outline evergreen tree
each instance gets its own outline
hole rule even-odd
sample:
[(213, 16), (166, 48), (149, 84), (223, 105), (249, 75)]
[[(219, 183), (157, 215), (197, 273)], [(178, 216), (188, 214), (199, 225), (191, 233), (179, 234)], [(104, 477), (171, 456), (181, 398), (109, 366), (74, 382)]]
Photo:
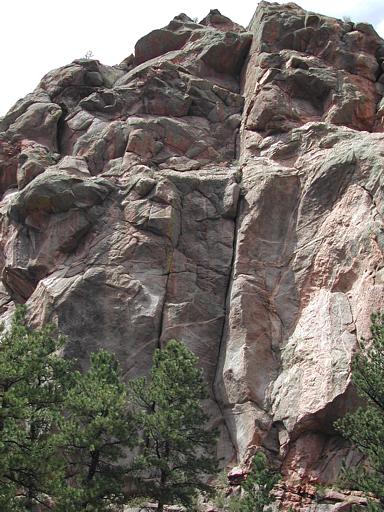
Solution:
[(125, 455), (125, 448), (133, 446), (135, 438), (135, 426), (133, 418), (128, 409), (126, 387), (123, 383), (116, 357), (104, 350), (91, 354), (90, 368), (86, 373), (75, 372), (73, 385), (66, 396), (65, 404), (65, 415), (60, 425), (62, 440), (62, 448), (68, 470), (66, 485), (62, 487), (56, 510), (64, 512), (90, 511), (99, 512), (110, 509), (111, 504), (125, 503), (125, 497), (123, 492), (124, 480), (127, 469), (122, 461)]
[(228, 481), (227, 474), (224, 472), (223, 478), (216, 483), (216, 495), (214, 501), (219, 510), (234, 512), (270, 512), (271, 508), (264, 508), (272, 503), (275, 499), (270, 493), (282, 476), (276, 471), (269, 468), (267, 458), (262, 452), (257, 452), (252, 461), (251, 469), (246, 478), (240, 483), (241, 489), (241, 495), (234, 495), (228, 492)]
[(123, 476), (127, 469), (120, 459), (125, 455), (124, 448), (132, 446), (135, 427), (128, 409), (126, 386), (123, 384), (116, 359), (109, 352), (102, 351), (92, 354), (89, 370), (83, 374), (74, 370), (72, 363), (59, 356), (64, 344), (64, 338), (53, 336), (53, 326), (45, 326), (40, 329), (31, 329), (25, 323), (25, 307), (18, 307), (9, 329), (2, 332), (0, 349), (0, 512), (23, 512), (50, 509), (60, 512), (100, 512), (110, 509), (111, 504), (123, 502), (125, 498), (123, 491)]
[(206, 482), (207, 477), (216, 471), (217, 462), (211, 454), (216, 444), (216, 430), (207, 431), (208, 418), (202, 408), (201, 401), (208, 397), (201, 370), (197, 366), (197, 358), (182, 344), (172, 339), (163, 350), (155, 350), (153, 364), (148, 381), (143, 377), (131, 383), (132, 399), (139, 409), (138, 417), (142, 433), (141, 444), (141, 454), (135, 459), (134, 473), (138, 479), (139, 489), (142, 495), (158, 502), (158, 510), (162, 511), (166, 504), (183, 504), (189, 509), (199, 491), (209, 492), (211, 488)]
[(60, 462), (56, 456), (57, 445), (55, 432), (67, 387), (69, 382), (70, 363), (57, 355), (64, 343), (63, 338), (53, 336), (53, 326), (47, 326), (35, 330), (27, 327), (25, 320), (26, 309), (20, 306), (16, 310), (10, 328), (2, 331), (0, 347), (0, 504), (2, 512), (33, 511), (37, 505), (48, 505), (53, 483), (62, 470)]
[(240, 507), (238, 508), (239, 512), (261, 512), (266, 511), (265, 506), (270, 505), (274, 500), (273, 496), (271, 496), (271, 491), (280, 479), (280, 474), (272, 470), (268, 466), (266, 456), (261, 452), (259, 452), (253, 457), (251, 470), (246, 479), (241, 485), (243, 491), (243, 495), (240, 499)]
[(369, 510), (384, 510), (384, 313), (377, 313), (372, 315), (371, 332), (372, 336), (368, 343), (364, 339), (360, 344), (360, 351), (356, 356), (353, 363), (352, 372), (353, 381), (360, 395), (364, 400), (366, 405), (347, 415), (342, 419), (336, 422), (336, 428), (360, 450), (367, 457), (369, 465), (353, 470), (345, 470), (345, 480), (349, 481), (355, 488), (373, 494), (379, 499), (379, 503), (372, 502)]

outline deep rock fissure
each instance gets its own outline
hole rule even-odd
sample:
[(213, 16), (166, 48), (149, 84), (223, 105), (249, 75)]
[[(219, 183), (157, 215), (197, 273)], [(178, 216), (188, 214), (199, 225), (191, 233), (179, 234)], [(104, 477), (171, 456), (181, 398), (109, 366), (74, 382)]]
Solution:
[(225, 343), (224, 339), (226, 334), (226, 329), (228, 328), (229, 316), (228, 316), (230, 305), (232, 285), (235, 272), (235, 265), (237, 249), (239, 225), (238, 225), (242, 208), (242, 200), (243, 202), (242, 191), (240, 194), (236, 207), (236, 212), (233, 221), (233, 231), (232, 254), (229, 272), (228, 273), (228, 280), (224, 297), (223, 310), (224, 314), (218, 350), (218, 354), (216, 368), (214, 372), (214, 377), (212, 381), (212, 394), (217, 405), (222, 415), (224, 421), (235, 452), (235, 444), (232, 438), (231, 431), (225, 420), (225, 416), (221, 401), (216, 390), (216, 383), (218, 379), (218, 375), (221, 368), (222, 353)]

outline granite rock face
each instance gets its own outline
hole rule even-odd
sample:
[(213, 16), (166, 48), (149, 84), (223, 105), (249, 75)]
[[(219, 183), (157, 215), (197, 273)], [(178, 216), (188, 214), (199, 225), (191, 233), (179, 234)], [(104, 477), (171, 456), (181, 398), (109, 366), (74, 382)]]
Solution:
[[(260, 446), (280, 465), (286, 487), (335, 481), (343, 459), (355, 464), (358, 459), (333, 429), (333, 421), (357, 403), (350, 382), (351, 360), (360, 337), (369, 335), (370, 313), (382, 306), (384, 298), (384, 176), (384, 41), (367, 24), (346, 22), (307, 12), (294, 4), (260, 3), (247, 31), (213, 9), (199, 24), (183, 14), (136, 42), (135, 53), (113, 68), (84, 58), (47, 74), (33, 92), (16, 104), (0, 121), (1, 265), (0, 310), (5, 319), (19, 302), (27, 302), (33, 323), (53, 321), (68, 338), (67, 354), (86, 366), (88, 353), (103, 346), (117, 353), (127, 378), (147, 373), (153, 352), (173, 337), (184, 341), (198, 356), (212, 394), (207, 404), (214, 423), (220, 427), (219, 455), (229, 464), (246, 463)], [(309, 505), (296, 499), (300, 492), (281, 494), (297, 510), (340, 510), (330, 505)]]

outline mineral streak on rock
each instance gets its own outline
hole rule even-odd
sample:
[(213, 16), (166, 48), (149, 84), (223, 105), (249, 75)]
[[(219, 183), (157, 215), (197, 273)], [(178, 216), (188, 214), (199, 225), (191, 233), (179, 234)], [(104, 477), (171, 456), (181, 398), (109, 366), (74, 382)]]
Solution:
[(207, 408), (221, 431), (219, 454), (230, 465), (246, 463), (259, 446), (268, 451), (284, 475), (283, 501), (294, 495), (295, 510), (337, 510), (337, 505), (313, 505), (310, 491), (297, 492), (298, 486), (334, 482), (344, 458), (352, 464), (358, 457), (336, 434), (332, 422), (357, 402), (350, 383), (351, 360), (360, 337), (369, 335), (370, 313), (383, 306), (384, 193), (384, 42), (368, 24), (347, 22), (304, 11), (298, 5), (260, 2), (247, 31), (214, 9), (199, 24), (183, 14), (137, 41), (135, 53), (116, 66), (106, 66), (95, 60), (81, 59), (47, 74), (33, 92), (18, 102), (0, 121), (1, 264), (0, 311), (7, 318), (17, 302), (26, 302), (36, 323), (52, 321), (69, 337), (67, 353), (86, 365), (87, 354), (101, 346), (117, 353), (127, 378), (147, 373), (154, 349), (173, 337), (182, 340), (197, 354), (212, 392)]

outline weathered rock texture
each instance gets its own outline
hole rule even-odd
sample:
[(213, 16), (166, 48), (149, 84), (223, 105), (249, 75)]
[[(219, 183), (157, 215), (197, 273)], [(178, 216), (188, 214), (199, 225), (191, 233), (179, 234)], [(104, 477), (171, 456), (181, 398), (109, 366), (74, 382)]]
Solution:
[[(138, 41), (134, 54), (113, 68), (92, 60), (78, 60), (45, 76), (34, 92), (18, 102), (0, 122), (1, 258), (0, 310), (6, 318), (17, 302), (27, 302), (34, 322), (54, 321), (69, 338), (67, 352), (86, 364), (88, 353), (103, 345), (117, 354), (128, 377), (148, 372), (153, 350), (173, 337), (184, 341), (199, 357), (211, 390), (210, 413), (221, 429), (219, 453), (228, 463), (245, 462), (261, 445), (281, 467), (287, 487), (334, 482), (343, 459), (355, 464), (358, 458), (336, 434), (332, 423), (357, 401), (350, 384), (351, 359), (360, 337), (369, 335), (370, 313), (383, 306), (384, 188), (384, 42), (371, 27), (309, 13), (294, 4), (280, 5), (261, 2), (247, 31), (214, 10), (198, 24), (183, 14)], [(294, 494), (296, 510), (336, 510), (332, 504), (308, 505), (308, 492), (283, 492), (282, 497)]]

